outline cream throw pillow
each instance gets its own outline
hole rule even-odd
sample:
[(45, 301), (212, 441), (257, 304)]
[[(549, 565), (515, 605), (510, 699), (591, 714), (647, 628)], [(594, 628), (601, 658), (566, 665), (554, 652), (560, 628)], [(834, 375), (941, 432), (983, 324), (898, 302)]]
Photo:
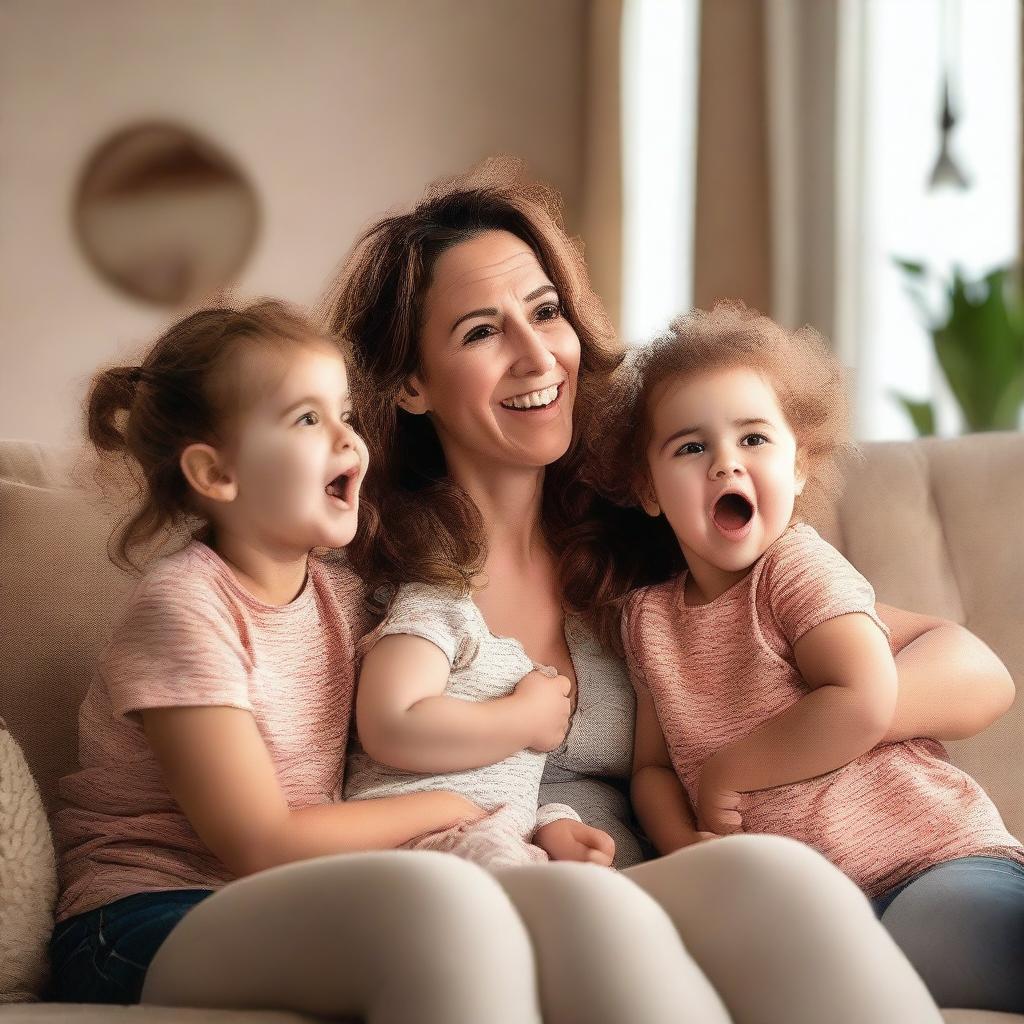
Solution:
[(47, 946), (53, 926), (53, 915), (57, 890), (55, 859), (50, 831), (40, 794), (19, 746), (0, 719), (0, 1003), (32, 1000), (38, 997), (48, 972)]

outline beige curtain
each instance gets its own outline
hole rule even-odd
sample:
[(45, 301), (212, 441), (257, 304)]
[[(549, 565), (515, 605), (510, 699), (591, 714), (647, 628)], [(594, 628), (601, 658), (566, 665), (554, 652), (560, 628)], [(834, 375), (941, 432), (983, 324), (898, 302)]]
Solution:
[[(849, 187), (838, 175), (839, 134), (838, 45), (843, 0), (703, 0), (700, 11), (693, 304), (706, 307), (719, 298), (738, 298), (792, 326), (810, 322), (831, 338), (843, 333), (840, 287), (842, 275), (843, 189)], [(590, 0), (586, 9), (587, 25), (581, 232), (595, 289), (604, 299), (614, 323), (621, 326), (623, 227), (620, 54), (623, 0)]]
[(703, 3), (701, 8), (694, 272), (694, 304), (705, 309), (719, 298), (738, 298), (764, 311), (771, 308), (772, 286), (769, 163), (765, 93), (765, 10), (760, 0), (721, 0)]
[(585, 244), (587, 262), (595, 292), (603, 299), (613, 324), (621, 328), (622, 274), (622, 171), (620, 80), (620, 53), (623, 0), (591, 0), (587, 5), (587, 28), (581, 233)]
[(737, 298), (768, 312), (790, 327), (809, 322), (831, 337), (837, 331), (836, 296), (841, 264), (837, 247), (841, 184), (837, 176), (838, 74), (839, 0), (704, 0), (701, 19), (695, 256), (695, 305), (706, 306), (719, 298)]

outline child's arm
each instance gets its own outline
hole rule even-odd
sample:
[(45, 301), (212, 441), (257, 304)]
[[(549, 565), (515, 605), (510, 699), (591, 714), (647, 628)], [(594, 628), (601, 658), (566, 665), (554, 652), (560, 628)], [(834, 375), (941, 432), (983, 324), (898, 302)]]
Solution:
[(730, 795), (797, 782), (840, 768), (879, 743), (890, 726), (896, 702), (896, 669), (885, 634), (865, 613), (850, 613), (828, 620), (812, 628), (795, 642), (793, 650), (799, 672), (812, 692), (744, 738), (718, 751), (708, 761), (702, 775), (699, 793), (698, 824), (715, 832), (735, 830), (714, 808)]
[(895, 716), (884, 738), (887, 743), (923, 736), (945, 739), (962, 739), (981, 732), (1007, 711), (1014, 701), (1015, 687), (1007, 669), (986, 644), (962, 626), (946, 620), (878, 604), (875, 611), (890, 630), (898, 676), (898, 690)]
[[(645, 687), (637, 686), (637, 701), (631, 788), (631, 798), (635, 814), (646, 834), (660, 854), (664, 855), (708, 837), (709, 833), (697, 831), (695, 820), (687, 795), (673, 768), (649, 691)], [(739, 824), (739, 814), (735, 812), (735, 824)]]
[(356, 720), (359, 739), (370, 758), (405, 771), (439, 774), (491, 765), (527, 747), (543, 752), (556, 748), (565, 736), (570, 711), (569, 680), (561, 676), (550, 678), (536, 671), (525, 676), (511, 695), (477, 703), (444, 695), (451, 667), (444, 653), (431, 642), (418, 636), (398, 634), (384, 636), (364, 657), (357, 690)]
[(531, 841), (545, 851), (552, 861), (572, 861), (593, 863), (603, 866), (612, 866), (615, 854), (615, 843), (613, 838), (602, 830), (571, 817), (561, 817), (537, 827)]
[(242, 876), (277, 865), (328, 854), (395, 847), (423, 833), (482, 818), (485, 813), (462, 797), (450, 792), (428, 792), (383, 799), (324, 804), (295, 810), (288, 808), (272, 761), (251, 712), (230, 706), (156, 708), (142, 712), (145, 733), (162, 769), (165, 783), (201, 840), (235, 875)]

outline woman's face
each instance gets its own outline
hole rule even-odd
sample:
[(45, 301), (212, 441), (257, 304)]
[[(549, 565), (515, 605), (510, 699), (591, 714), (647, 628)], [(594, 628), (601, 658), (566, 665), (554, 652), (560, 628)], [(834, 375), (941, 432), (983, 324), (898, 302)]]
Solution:
[(580, 357), (580, 340), (562, 312), (560, 296), (529, 246), (509, 232), (493, 230), (454, 246), (438, 259), (432, 283), (426, 295), (420, 339), (420, 371), (411, 377), (399, 404), (413, 413), (429, 412), (452, 471), (487, 466), (541, 467), (552, 463), (567, 451), (572, 435), (572, 415)]

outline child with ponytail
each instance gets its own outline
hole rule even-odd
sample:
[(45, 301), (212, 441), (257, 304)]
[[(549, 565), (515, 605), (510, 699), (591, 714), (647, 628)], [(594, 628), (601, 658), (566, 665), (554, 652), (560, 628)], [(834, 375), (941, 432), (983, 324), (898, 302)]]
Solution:
[(88, 435), (99, 452), (124, 456), (142, 478), (142, 503), (121, 528), (113, 558), (128, 569), (141, 550), (188, 526), (198, 527), (183, 548), (149, 565), (113, 635), (80, 711), (80, 769), (60, 782), (64, 806), (55, 817), (62, 885), (51, 949), (56, 997), (70, 1001), (138, 1002), (149, 963), (168, 935), (193, 908), (236, 878), (327, 854), (395, 847), (422, 833), (479, 818), (479, 810), (455, 793), (431, 792), (353, 803), (338, 802), (354, 686), (354, 641), (363, 630), (358, 583), (343, 561), (313, 550), (343, 548), (355, 533), (368, 452), (354, 428), (343, 353), (334, 341), (317, 333), (300, 313), (278, 301), (263, 300), (241, 308), (207, 308), (184, 317), (159, 337), (139, 366), (119, 366), (96, 374), (88, 399)]

